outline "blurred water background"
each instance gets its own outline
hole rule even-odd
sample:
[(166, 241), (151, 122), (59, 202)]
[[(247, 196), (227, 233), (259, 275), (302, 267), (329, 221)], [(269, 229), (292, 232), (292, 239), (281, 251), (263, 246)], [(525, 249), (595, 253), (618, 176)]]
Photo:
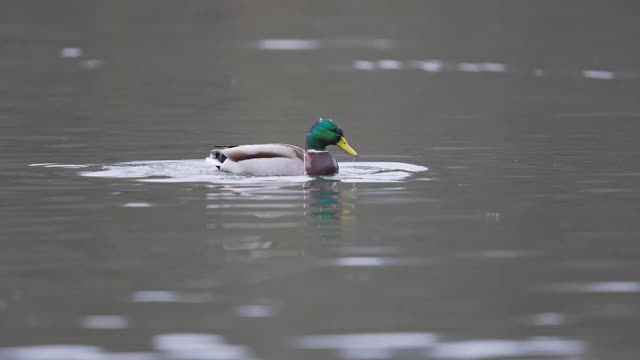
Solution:
[[(0, 21), (0, 360), (67, 359), (638, 359), (640, 323), (640, 167), (637, 157), (640, 146), (640, 66), (638, 4), (614, 1), (230, 1), (1, 1)], [(182, 178), (184, 167), (211, 176), (203, 161), (211, 144), (277, 142), (303, 144), (307, 128), (320, 116), (333, 118), (341, 124), (351, 145), (361, 154), (357, 162), (397, 162), (424, 166), (429, 170), (363, 182), (340, 179), (224, 183)], [(153, 168), (150, 174), (104, 177), (97, 173), (124, 161)]]

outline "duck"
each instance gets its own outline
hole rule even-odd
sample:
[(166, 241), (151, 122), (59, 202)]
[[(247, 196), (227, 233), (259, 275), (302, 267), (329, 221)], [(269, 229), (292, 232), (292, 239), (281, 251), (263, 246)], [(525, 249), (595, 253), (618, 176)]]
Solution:
[(357, 152), (349, 145), (340, 126), (333, 120), (326, 118), (320, 118), (313, 125), (307, 133), (304, 151), (301, 147), (293, 145), (276, 143), (270, 144), (255, 144), (231, 146), (226, 145), (214, 146), (206, 160), (216, 166), (218, 170), (235, 174), (259, 176), (294, 176), (298, 175), (319, 176), (329, 176), (337, 174), (339, 170), (338, 162), (326, 148), (331, 145), (335, 145), (347, 153), (354, 157), (358, 156)]

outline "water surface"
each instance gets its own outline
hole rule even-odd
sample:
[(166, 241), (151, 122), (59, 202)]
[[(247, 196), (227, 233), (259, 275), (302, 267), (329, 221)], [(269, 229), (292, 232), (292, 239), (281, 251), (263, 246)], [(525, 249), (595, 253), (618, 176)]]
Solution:
[[(638, 359), (640, 319), (640, 230), (639, 103), (638, 31), (635, 6), (592, 2), (545, 3), (380, 1), (257, 3), (226, 1), (199, 3), (62, 1), (43, 4), (8, 2), (0, 15), (0, 39), (3, 45), (0, 119), (0, 359), (573, 359)], [(203, 162), (211, 144), (272, 143), (302, 144), (308, 127), (319, 117), (331, 117), (341, 124), (351, 144), (361, 155), (356, 162), (336, 152), (344, 172), (332, 178), (244, 178), (219, 173)]]

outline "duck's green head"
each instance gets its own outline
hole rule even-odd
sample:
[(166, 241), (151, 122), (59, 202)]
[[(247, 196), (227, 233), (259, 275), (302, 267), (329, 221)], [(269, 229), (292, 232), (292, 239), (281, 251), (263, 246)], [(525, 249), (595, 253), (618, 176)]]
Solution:
[(307, 134), (306, 149), (311, 150), (325, 151), (327, 145), (336, 145), (349, 154), (353, 156), (357, 156), (357, 152), (349, 146), (343, 134), (343, 131), (340, 126), (330, 119), (320, 118), (311, 128)]

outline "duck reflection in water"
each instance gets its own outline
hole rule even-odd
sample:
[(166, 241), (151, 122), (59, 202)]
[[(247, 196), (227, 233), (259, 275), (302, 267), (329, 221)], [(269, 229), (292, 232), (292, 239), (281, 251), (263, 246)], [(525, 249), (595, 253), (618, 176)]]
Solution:
[(351, 190), (341, 191), (339, 183), (335, 180), (315, 179), (304, 184), (305, 200), (305, 214), (308, 220), (308, 227), (314, 237), (323, 240), (342, 240), (345, 236), (344, 232), (353, 219), (353, 211), (355, 207), (355, 186)]
[(355, 187), (335, 180), (317, 178), (304, 183), (302, 187), (285, 185), (255, 186), (226, 186), (208, 194), (207, 215), (210, 220), (206, 226), (211, 230), (212, 243), (223, 247), (226, 251), (246, 253), (250, 256), (296, 256), (303, 255), (308, 247), (314, 245), (307, 240), (340, 241), (352, 238), (353, 211), (355, 207)]

